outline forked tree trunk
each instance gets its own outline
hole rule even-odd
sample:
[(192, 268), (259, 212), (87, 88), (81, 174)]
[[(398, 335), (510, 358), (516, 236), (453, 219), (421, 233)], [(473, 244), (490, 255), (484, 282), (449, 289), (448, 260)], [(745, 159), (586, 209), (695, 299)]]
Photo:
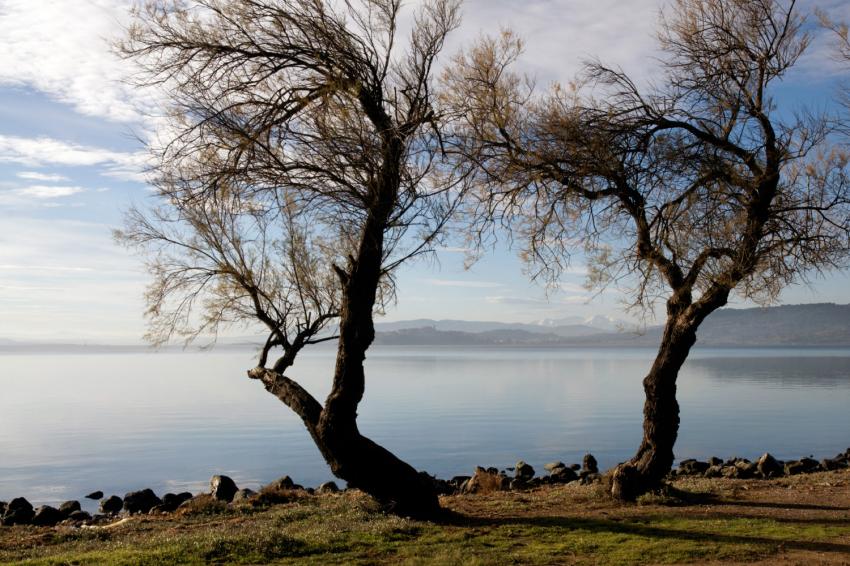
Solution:
[(643, 382), (645, 394), (643, 437), (640, 447), (633, 458), (615, 469), (612, 480), (612, 495), (618, 499), (633, 500), (638, 496), (659, 487), (671, 468), (674, 458), (673, 449), (677, 438), (679, 425), (679, 407), (676, 397), (677, 387), (676, 382), (678, 374), (696, 340), (696, 328), (692, 325), (681, 325), (675, 320), (667, 320), (661, 343), (653, 365)]

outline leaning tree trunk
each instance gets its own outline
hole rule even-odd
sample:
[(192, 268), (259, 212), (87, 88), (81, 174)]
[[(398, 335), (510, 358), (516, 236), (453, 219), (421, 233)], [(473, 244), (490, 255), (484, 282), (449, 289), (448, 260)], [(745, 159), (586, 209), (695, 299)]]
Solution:
[(618, 466), (614, 471), (612, 479), (612, 495), (618, 499), (633, 500), (638, 496), (658, 488), (671, 469), (674, 459), (673, 449), (677, 438), (679, 425), (679, 407), (676, 397), (677, 388), (676, 383), (678, 374), (696, 340), (696, 325), (671, 318), (666, 323), (660, 347), (652, 367), (643, 382), (645, 394), (643, 439), (637, 452), (631, 460)]
[(398, 169), (403, 153), (403, 143), (398, 137), (385, 139), (382, 174), (370, 191), (370, 204), (356, 255), (350, 258), (348, 270), (339, 272), (343, 287), (339, 332), (340, 336), (332, 390), (327, 399), (316, 429), (317, 444), (335, 475), (347, 481), (349, 485), (365, 491), (397, 513), (420, 516), (432, 514), (439, 509), (437, 493), (432, 481), (382, 447), (360, 434), (356, 422), (357, 408), (365, 389), (364, 362), (367, 351), (374, 339), (373, 311), (382, 275), (384, 252), (384, 233), (397, 198), (400, 174)]
[(275, 395), (301, 417), (313, 439), (334, 474), (356, 488), (369, 494), (395, 513), (419, 517), (429, 517), (439, 510), (437, 491), (431, 477), (419, 472), (384, 448), (360, 434), (356, 421), (357, 409), (365, 388), (364, 360), (366, 352), (374, 338), (373, 309), (381, 276), (383, 253), (383, 232), (386, 218), (378, 208), (378, 214), (370, 213), (364, 227), (357, 256), (351, 257), (348, 271), (338, 270), (343, 286), (342, 308), (340, 313), (339, 342), (333, 385), (324, 407), (297, 383), (282, 374), (291, 365), (293, 356), (284, 359), (271, 370), (259, 366), (249, 373), (250, 377), (261, 380), (268, 391)]

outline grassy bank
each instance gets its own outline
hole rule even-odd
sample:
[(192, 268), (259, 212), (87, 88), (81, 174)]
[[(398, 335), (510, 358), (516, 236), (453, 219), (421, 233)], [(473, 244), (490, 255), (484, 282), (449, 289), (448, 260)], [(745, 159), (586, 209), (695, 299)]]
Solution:
[(166, 564), (178, 563), (419, 564), (668, 564), (679, 563), (850, 564), (850, 470), (767, 481), (686, 479), (677, 482), (672, 496), (646, 498), (636, 505), (620, 505), (608, 500), (600, 486), (564, 485), (520, 493), (512, 492), (442, 498), (448, 513), (442, 522), (415, 521), (382, 514), (368, 498), (354, 491), (335, 495), (297, 497), (285, 504), (228, 508), (220, 504), (198, 505), (193, 511), (173, 515), (134, 517), (112, 527), (83, 529), (20, 527), (0, 528), (0, 563), (47, 564)]

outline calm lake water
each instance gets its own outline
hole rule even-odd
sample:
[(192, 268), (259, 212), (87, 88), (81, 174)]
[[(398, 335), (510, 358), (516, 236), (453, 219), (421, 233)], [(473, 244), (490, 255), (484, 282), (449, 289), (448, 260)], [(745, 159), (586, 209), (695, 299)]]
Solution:
[[(0, 500), (22, 495), (39, 504), (55, 503), (99, 489), (111, 495), (151, 486), (158, 493), (181, 490), (200, 491), (214, 472), (231, 475), (241, 487), (255, 488), (286, 473), (307, 486), (333, 479), (298, 418), (244, 373), (254, 360), (251, 351), (230, 350), (207, 353), (0, 355)], [(575, 349), (419, 348), (385, 347), (371, 350), (367, 364), (367, 392), (360, 411), (360, 430), (418, 468), (444, 477), (470, 473), (476, 465), (508, 467), (521, 457), (538, 469), (551, 460), (578, 462), (590, 450), (604, 468), (630, 457), (641, 437), (642, 379), (655, 352), (647, 349)], [(850, 350), (808, 349), (695, 350), (680, 377), (681, 427), (677, 458), (742, 455), (753, 459), (766, 450), (781, 458), (832, 456), (850, 446)], [(306, 353), (290, 373), (322, 400), (329, 390), (334, 350), (322, 349)]]

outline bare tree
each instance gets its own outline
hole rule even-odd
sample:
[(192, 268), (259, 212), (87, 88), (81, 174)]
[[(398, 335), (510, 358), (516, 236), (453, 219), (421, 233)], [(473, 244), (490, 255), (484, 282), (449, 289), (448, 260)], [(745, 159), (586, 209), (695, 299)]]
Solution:
[(457, 155), (478, 167), (477, 234), (500, 221), (524, 236), (526, 257), (536, 266), (536, 275), (556, 278), (575, 248), (583, 243), (590, 261), (590, 286), (618, 283), (629, 290), (637, 308), (647, 308), (664, 299), (667, 316), (657, 356), (643, 383), (646, 395), (643, 440), (634, 458), (614, 469), (612, 495), (629, 500), (660, 485), (672, 465), (679, 423), (675, 381), (706, 317), (727, 303), (731, 293), (765, 304), (776, 299), (781, 288), (824, 270), (846, 266), (850, 246), (848, 155), (831, 141), (832, 122), (826, 117), (778, 110), (770, 93), (810, 44), (792, 0), (675, 0), (659, 32), (665, 74), (658, 87), (644, 91), (625, 73), (596, 62), (588, 65), (574, 88), (555, 87), (547, 96), (537, 96), (530, 82), (509, 69), (521, 51), (521, 42), (509, 33), (484, 41), (457, 59), (446, 75), (446, 102), (465, 122), (458, 135)]
[[(416, 11), (406, 48), (397, 47), (400, 0), (206, 0), (184, 1), (152, 0), (140, 9), (122, 51), (143, 65), (142, 82), (162, 86), (170, 95), (173, 117), (161, 133), (155, 182), (162, 203), (158, 211), (131, 214), (123, 239), (149, 252), (154, 282), (148, 294), (153, 338), (158, 342), (177, 333), (190, 337), (231, 322), (262, 322), (269, 334), (258, 363), (249, 373), (301, 417), (334, 474), (370, 494), (398, 513), (425, 515), (439, 509), (433, 481), (358, 432), (357, 409), (365, 390), (364, 357), (374, 337), (373, 314), (393, 297), (392, 272), (407, 259), (432, 250), (463, 192), (462, 179), (441, 163), (440, 120), (432, 105), (431, 71), (448, 33), (459, 23), (456, 0), (428, 0)], [(301, 348), (324, 339), (337, 316), (338, 347), (332, 390), (323, 405), (285, 373)], [(268, 355), (279, 348), (283, 355), (268, 365)]]

